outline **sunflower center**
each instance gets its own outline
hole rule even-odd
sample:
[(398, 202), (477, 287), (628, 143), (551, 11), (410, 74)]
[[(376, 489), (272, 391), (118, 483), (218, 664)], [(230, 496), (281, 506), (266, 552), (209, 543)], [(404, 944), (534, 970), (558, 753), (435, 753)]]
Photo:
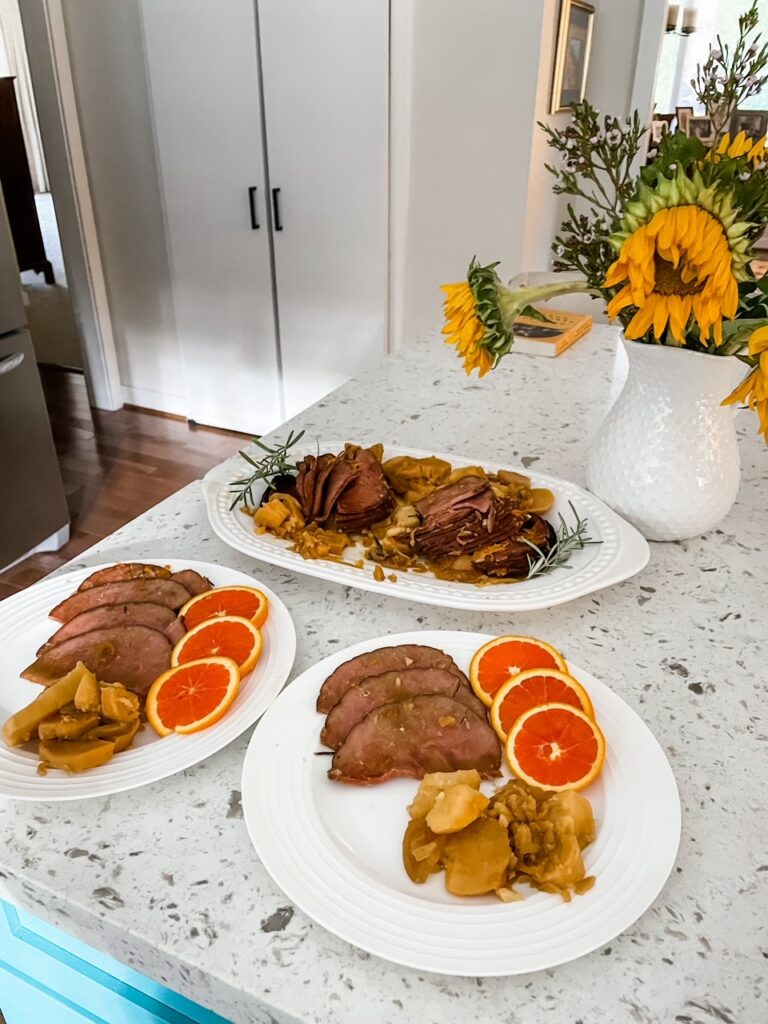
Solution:
[(697, 294), (703, 290), (705, 281), (698, 281), (695, 277), (689, 281), (684, 281), (682, 275), (682, 263), (676, 268), (673, 263), (663, 258), (656, 251), (654, 255), (655, 279), (654, 291), (665, 296), (675, 295), (682, 296)]

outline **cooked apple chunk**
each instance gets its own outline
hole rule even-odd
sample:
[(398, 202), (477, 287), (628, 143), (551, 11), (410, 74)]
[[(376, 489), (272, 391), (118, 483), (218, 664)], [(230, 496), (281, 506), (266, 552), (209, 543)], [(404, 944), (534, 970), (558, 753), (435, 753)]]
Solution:
[(138, 718), (131, 722), (119, 722), (115, 721), (105, 722), (96, 725), (85, 734), (83, 738), (88, 739), (103, 739), (114, 743), (116, 753), (122, 752), (130, 746), (140, 727), (140, 722)]
[(92, 712), (78, 712), (74, 707), (64, 709), (57, 714), (43, 720), (38, 727), (38, 739), (45, 741), (57, 739), (68, 740), (79, 739), (92, 728), (98, 724), (100, 720), (98, 713)]
[(83, 677), (75, 693), (74, 702), (76, 709), (83, 712), (96, 712), (100, 711), (101, 703), (101, 690), (95, 676), (88, 671)]
[(39, 746), (39, 755), (41, 763), (46, 767), (59, 769), (74, 773), (83, 771), (106, 764), (114, 754), (115, 743), (105, 740), (93, 739), (92, 740), (60, 740), (40, 741)]
[(64, 707), (72, 702), (83, 676), (91, 674), (82, 662), (78, 662), (75, 668), (42, 691), (32, 702), (10, 717), (3, 726), (3, 736), (8, 746), (19, 746), (36, 737), (39, 726), (42, 721), (54, 715)]
[(455, 833), (465, 828), (478, 819), (489, 804), (489, 798), (470, 785), (460, 783), (437, 794), (433, 807), (426, 816), (426, 822), (431, 831), (437, 834)]
[(123, 722), (129, 722), (137, 720), (139, 716), (139, 700), (138, 695), (117, 683), (108, 685), (101, 684), (101, 713), (103, 717), (112, 721)]

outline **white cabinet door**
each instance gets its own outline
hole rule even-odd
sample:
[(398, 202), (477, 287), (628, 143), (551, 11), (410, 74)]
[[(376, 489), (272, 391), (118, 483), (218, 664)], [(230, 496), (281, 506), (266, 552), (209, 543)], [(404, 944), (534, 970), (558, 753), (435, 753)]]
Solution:
[(350, 377), (386, 350), (387, 251), (388, 35), (389, 4), (383, 0), (258, 0), (270, 185), (276, 189), (277, 222), (273, 226), (279, 328), (286, 415), (292, 416)]
[[(141, 0), (151, 98), (172, 269), (175, 313), (189, 401), (189, 417), (199, 422), (246, 432), (264, 433), (283, 421), (267, 219), (254, 0)], [(253, 195), (253, 228), (249, 206), (249, 189), (257, 189)]]

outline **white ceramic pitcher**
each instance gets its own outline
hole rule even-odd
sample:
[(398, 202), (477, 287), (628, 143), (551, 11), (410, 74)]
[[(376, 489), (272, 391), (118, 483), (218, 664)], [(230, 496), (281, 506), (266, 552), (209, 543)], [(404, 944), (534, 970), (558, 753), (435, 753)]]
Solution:
[(588, 453), (586, 473), (587, 487), (637, 528), (648, 540), (669, 541), (699, 536), (721, 521), (736, 499), (740, 480), (740, 461), (734, 425), (734, 408), (720, 405), (748, 370), (736, 357), (724, 357), (688, 351), (680, 348), (624, 341), (630, 367), (624, 388), (601, 426)]

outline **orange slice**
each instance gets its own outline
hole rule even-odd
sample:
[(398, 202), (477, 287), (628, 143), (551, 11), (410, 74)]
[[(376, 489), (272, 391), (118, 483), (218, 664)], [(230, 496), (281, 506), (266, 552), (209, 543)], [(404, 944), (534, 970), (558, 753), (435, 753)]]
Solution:
[(510, 729), (519, 716), (529, 709), (543, 704), (556, 703), (566, 704), (580, 709), (590, 718), (595, 719), (590, 699), (584, 687), (571, 675), (558, 669), (529, 669), (512, 677), (497, 690), (491, 704), (490, 719), (497, 734), (503, 742)]
[(231, 586), (214, 588), (192, 598), (180, 609), (179, 614), (183, 619), (188, 630), (209, 619), (222, 616), (240, 616), (251, 620), (256, 627), (260, 628), (267, 619), (269, 605), (267, 596), (259, 589), (246, 586)]
[(261, 631), (247, 618), (232, 615), (218, 617), (202, 622), (190, 630), (177, 642), (171, 654), (171, 665), (174, 666), (197, 660), (219, 657), (231, 658), (238, 666), (240, 675), (244, 676), (252, 670), (261, 654), (263, 643)]
[(542, 789), (555, 791), (567, 789), (581, 790), (590, 784), (600, 773), (605, 759), (605, 739), (597, 724), (581, 710), (564, 703), (551, 703), (531, 708), (518, 717), (507, 737), (505, 748), (508, 762), (514, 774), (526, 782)]
[(535, 668), (543, 669), (550, 668), (567, 671), (567, 665), (561, 654), (553, 647), (540, 639), (524, 636), (502, 636), (488, 642), (476, 652), (471, 662), (469, 676), (472, 687), (476, 695), (489, 707), (497, 690), (510, 678), (525, 670)]
[(159, 735), (166, 736), (174, 732), (185, 734), (193, 733), (206, 728), (218, 721), (226, 712), (237, 696), (240, 680), (238, 666), (232, 659), (223, 657), (212, 657), (173, 667), (162, 674), (151, 686), (146, 699), (145, 709), (149, 722)]

